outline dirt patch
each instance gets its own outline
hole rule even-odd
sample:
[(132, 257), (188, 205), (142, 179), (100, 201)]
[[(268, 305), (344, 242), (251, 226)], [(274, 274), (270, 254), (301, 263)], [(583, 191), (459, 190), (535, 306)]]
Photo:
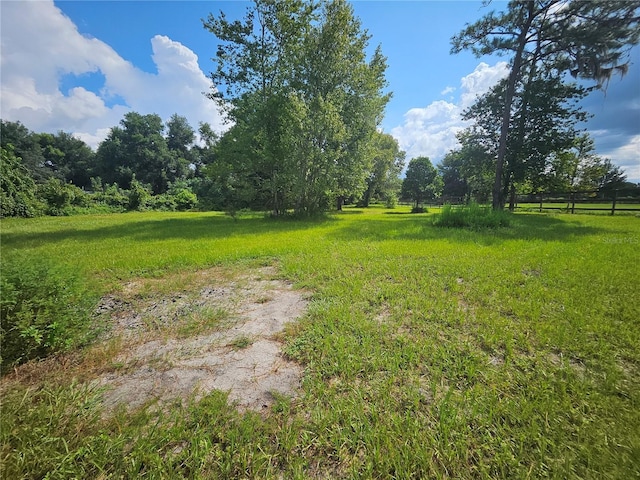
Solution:
[[(279, 280), (269, 279), (274, 270), (267, 267), (249, 276), (237, 277), (223, 284), (216, 283), (215, 272), (199, 274), (194, 290), (160, 295), (148, 294), (146, 298), (138, 298), (141, 286), (127, 285), (120, 296), (106, 296), (96, 312), (111, 318), (114, 332), (126, 339), (127, 347), (114, 360), (115, 370), (96, 379), (96, 384), (108, 387), (103, 396), (107, 412), (122, 403), (132, 409), (153, 400), (163, 402), (202, 396), (214, 390), (228, 391), (230, 399), (241, 409), (264, 410), (273, 403), (274, 395), (295, 396), (302, 374), (301, 366), (283, 357), (277, 335), (287, 323), (301, 316), (307, 307), (304, 293)], [(200, 320), (212, 315), (217, 322), (213, 329), (210, 324), (206, 332), (183, 336), (184, 327), (198, 328)], [(225, 311), (223, 317), (214, 313)]]

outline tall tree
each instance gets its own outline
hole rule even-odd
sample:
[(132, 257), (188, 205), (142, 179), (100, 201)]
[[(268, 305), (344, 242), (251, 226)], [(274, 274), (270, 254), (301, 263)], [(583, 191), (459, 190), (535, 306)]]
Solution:
[(13, 148), (14, 154), (22, 163), (36, 183), (43, 183), (56, 175), (44, 156), (39, 141), (39, 137), (37, 133), (32, 132), (20, 122), (13, 122), (1, 120), (0, 123), (0, 145), (7, 150), (10, 144)]
[[(316, 5), (300, 0), (255, 0), (243, 20), (230, 21), (222, 11), (215, 17), (212, 13), (202, 24), (221, 41), (216, 52), (216, 70), (210, 74), (214, 88), (208, 96), (226, 106), (228, 116), (238, 127), (226, 134), (235, 139), (232, 150), (246, 149), (241, 158), (223, 154), (222, 149), (229, 142), (220, 142), (216, 149), (219, 162), (226, 162), (226, 166), (214, 170), (247, 170), (247, 162), (252, 162), (253, 177), (241, 183), (254, 191), (243, 196), (262, 196), (277, 215), (286, 209), (285, 199), (291, 160), (282, 154), (284, 145), (288, 143), (284, 121), (288, 111), (288, 96), (292, 65), (303, 38), (315, 17)], [(242, 160), (241, 166), (234, 164)]]
[[(585, 89), (571, 83), (565, 83), (555, 74), (534, 77), (528, 76), (518, 85), (512, 104), (503, 173), (501, 181), (503, 197), (510, 192), (510, 208), (514, 207), (515, 195), (517, 186), (527, 184), (534, 189), (538, 188), (543, 180), (548, 161), (552, 153), (564, 151), (571, 146), (578, 135), (577, 123), (586, 119), (586, 115), (577, 102), (585, 95)], [(487, 153), (493, 155), (499, 150), (500, 124), (504, 102), (505, 81), (502, 81), (477, 100), (463, 115), (464, 120), (475, 120), (475, 124), (469, 128), (474, 132), (466, 140), (480, 140), (478, 148), (485, 148)]]
[(441, 194), (442, 188), (442, 179), (428, 157), (418, 157), (410, 160), (402, 186), (402, 197), (412, 199), (415, 203), (415, 208), (418, 208), (425, 200), (432, 199)]
[(587, 133), (576, 138), (571, 147), (556, 154), (550, 159), (549, 165), (545, 173), (545, 186), (548, 190), (560, 192), (577, 191), (586, 191), (598, 189), (614, 189), (625, 182), (626, 177), (619, 167), (613, 165), (610, 160), (601, 157), (595, 154), (595, 146), (593, 140)]
[(399, 176), (404, 166), (404, 161), (406, 153), (400, 149), (397, 140), (390, 135), (379, 132), (375, 132), (371, 146), (372, 164), (366, 182), (366, 189), (361, 200), (360, 205), (367, 208), (374, 197), (391, 203), (397, 202), (397, 196), (401, 187), (401, 181)]
[(329, 201), (363, 193), (370, 160), (368, 147), (389, 97), (383, 94), (386, 61), (379, 49), (368, 62), (366, 52), (369, 38), (354, 15), (352, 7), (344, 1), (324, 2), (319, 11), (315, 3), (295, 0), (257, 0), (243, 21), (229, 22), (222, 13), (218, 18), (210, 16), (204, 26), (225, 42), (217, 51), (218, 69), (211, 74), (214, 84), (224, 87), (213, 92), (212, 97), (226, 99), (231, 106), (230, 115), (236, 125), (226, 134), (234, 138), (233, 150), (244, 149), (244, 155), (225, 155), (221, 148), (232, 145), (221, 141), (218, 150), (220, 162), (226, 157), (232, 163), (245, 162), (234, 171), (246, 170), (249, 176), (241, 183), (254, 190), (255, 199), (263, 198), (277, 215), (290, 207), (302, 214), (314, 214), (327, 208)]
[(161, 118), (155, 114), (142, 115), (136, 112), (128, 112), (122, 119), (119, 126), (112, 128), (108, 136), (99, 146), (97, 153), (97, 172), (105, 183), (116, 183), (123, 188), (129, 188), (134, 178), (143, 183), (150, 185), (155, 195), (166, 192), (169, 183), (179, 178), (182, 172), (175, 164), (174, 159), (170, 154), (165, 137), (163, 136), (164, 126)]
[(95, 158), (95, 154), (91, 148), (83, 141), (66, 132), (60, 131), (55, 135), (44, 133), (38, 135), (39, 142), (45, 161), (49, 168), (53, 170), (58, 177), (63, 180), (71, 183), (80, 188), (90, 188), (93, 173)]
[(465, 164), (465, 159), (460, 150), (454, 150), (447, 153), (443, 159), (437, 167), (439, 173), (443, 182), (443, 189), (442, 193), (443, 197), (453, 197), (459, 200), (466, 199), (470, 193), (470, 189), (468, 181), (463, 172)]
[(567, 72), (577, 77), (595, 80), (598, 86), (603, 86), (614, 73), (626, 73), (628, 66), (628, 47), (637, 44), (640, 38), (639, 15), (640, 2), (561, 0), (510, 1), (505, 12), (490, 12), (477, 22), (467, 26), (461, 33), (452, 38), (452, 54), (469, 48), (478, 56), (495, 53), (512, 56), (510, 72), (505, 86), (499, 142), (496, 157), (495, 177), (492, 195), (494, 208), (499, 209), (504, 207), (503, 170), (506, 156), (513, 101), (517, 86), (526, 71), (533, 77), (533, 70)]

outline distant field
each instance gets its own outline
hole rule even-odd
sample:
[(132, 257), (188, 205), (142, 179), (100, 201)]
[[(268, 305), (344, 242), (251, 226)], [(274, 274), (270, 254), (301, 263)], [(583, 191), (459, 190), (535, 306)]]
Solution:
[[(441, 229), (429, 225), (432, 213), (411, 215), (404, 206), (395, 210), (347, 208), (344, 213), (317, 220), (271, 220), (256, 214), (234, 220), (219, 213), (147, 213), (2, 220), (2, 259), (18, 253), (51, 257), (78, 270), (98, 296), (124, 297), (133, 285), (144, 286), (140, 294), (126, 297), (128, 302), (143, 302), (152, 296), (203, 289), (195, 273), (216, 271), (229, 283), (268, 265), (277, 278), (289, 281), (310, 299), (307, 314), (280, 334), (285, 358), (299, 363), (304, 375), (297, 398), (278, 397), (267, 413), (240, 413), (229, 404), (224, 393), (212, 393), (199, 402), (107, 414), (101, 412), (100, 391), (91, 381), (100, 374), (132, 368), (114, 360), (125, 344), (112, 339), (52, 360), (25, 365), (2, 380), (0, 466), (6, 478), (296, 478), (640, 478), (640, 219), (635, 215), (570, 215), (515, 213), (512, 227), (483, 231)], [(245, 348), (251, 339), (232, 348)]]

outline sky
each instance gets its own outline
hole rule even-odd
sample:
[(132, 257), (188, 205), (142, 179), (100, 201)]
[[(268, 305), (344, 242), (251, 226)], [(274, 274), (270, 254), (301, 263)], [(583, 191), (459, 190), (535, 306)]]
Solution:
[[(202, 19), (223, 10), (229, 19), (242, 19), (249, 3), (239, 1), (26, 1), (0, 0), (0, 117), (6, 121), (19, 121), (35, 132), (71, 132), (95, 148), (130, 110), (143, 114), (158, 113), (165, 121), (174, 113), (185, 116), (194, 128), (202, 121), (208, 122), (221, 133), (228, 126), (215, 104), (203, 94), (213, 87), (207, 75), (213, 70), (217, 39), (202, 27)], [(437, 164), (457, 143), (455, 134), (466, 126), (460, 119), (461, 112), (507, 73), (507, 59), (495, 56), (476, 58), (469, 52), (450, 55), (451, 37), (493, 9), (503, 9), (507, 2), (494, 1), (488, 7), (477, 1), (361, 1), (352, 2), (356, 14), (371, 36), (369, 54), (380, 44), (388, 62), (387, 78), (392, 95), (381, 128), (395, 137), (409, 159), (424, 155)], [(640, 182), (640, 46), (632, 50), (630, 71), (624, 79), (613, 78), (606, 92), (596, 91), (583, 101), (584, 108), (594, 116), (583, 126), (595, 140), (596, 151), (624, 169), (629, 181)]]

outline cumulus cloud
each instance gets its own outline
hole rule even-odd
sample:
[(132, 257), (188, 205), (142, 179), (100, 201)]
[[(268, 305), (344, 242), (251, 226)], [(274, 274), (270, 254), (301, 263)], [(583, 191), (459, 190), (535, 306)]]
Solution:
[(612, 79), (606, 92), (593, 92), (583, 103), (586, 111), (592, 114), (593, 118), (588, 121), (587, 126), (589, 133), (594, 139), (597, 153), (604, 157), (610, 158), (614, 164), (618, 165), (624, 169), (629, 181), (640, 183), (640, 46), (632, 49), (631, 60), (631, 66), (628, 74), (623, 79), (617, 78)]
[[(629, 136), (625, 136), (619, 139), (620, 146), (608, 149), (602, 150), (598, 152), (601, 156), (611, 159), (613, 163), (621, 167), (627, 176), (627, 180), (636, 183), (640, 183), (640, 134)], [(610, 131), (600, 131), (590, 132), (596, 143), (601, 139), (612, 140)]]
[[(187, 117), (194, 127), (201, 121), (209, 122), (216, 131), (224, 131), (224, 119), (215, 104), (202, 94), (211, 89), (211, 82), (199, 67), (198, 58), (189, 48), (165, 36), (157, 35), (150, 40), (158, 74), (144, 72), (125, 60), (114, 50), (99, 39), (86, 37), (79, 33), (77, 27), (51, 2), (25, 2), (2, 2), (2, 35), (1, 66), (2, 70), (0, 116), (5, 120), (20, 121), (34, 131), (53, 131), (62, 130), (73, 133), (95, 147), (121, 119), (125, 113), (132, 110), (143, 114), (156, 113), (167, 120), (173, 112)], [(60, 84), (65, 75), (81, 76), (98, 72), (104, 76), (104, 86), (97, 92), (91, 92), (82, 87), (75, 87), (66, 92), (61, 91)], [(114, 97), (122, 100), (119, 104), (109, 105)]]
[[(404, 116), (404, 123), (392, 129), (391, 133), (398, 141), (401, 148), (407, 152), (407, 158), (414, 158), (420, 156), (427, 156), (434, 162), (440, 161), (445, 154), (458, 145), (455, 135), (468, 125), (460, 119), (462, 112), (474, 102), (476, 97), (486, 92), (509, 72), (507, 62), (499, 62), (492, 66), (482, 62), (477, 66), (473, 72), (461, 79), (458, 101), (451, 101), (437, 100), (425, 107), (410, 109)], [(440, 93), (445, 95), (457, 91), (452, 87), (448, 87)]]

